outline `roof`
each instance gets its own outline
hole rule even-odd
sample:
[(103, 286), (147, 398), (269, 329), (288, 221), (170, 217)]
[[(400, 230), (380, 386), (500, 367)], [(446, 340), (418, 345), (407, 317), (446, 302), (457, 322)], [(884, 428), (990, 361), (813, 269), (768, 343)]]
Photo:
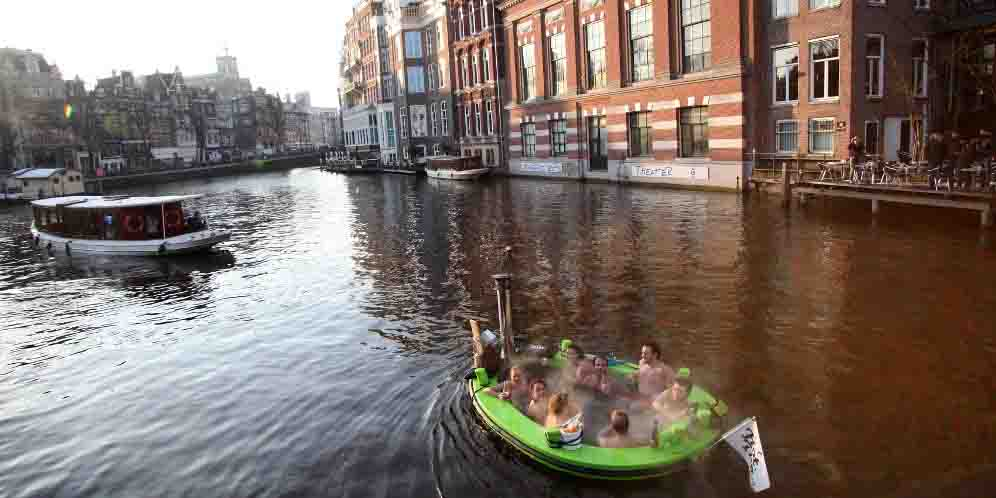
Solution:
[(41, 179), (48, 178), (56, 174), (61, 174), (65, 173), (65, 169), (61, 168), (36, 168), (32, 169), (19, 170), (19, 173), (15, 171), (15, 179)]
[(191, 195), (156, 196), (152, 197), (133, 196), (84, 196), (49, 198), (32, 202), (32, 205), (39, 207), (52, 207), (63, 206), (73, 209), (111, 209), (150, 206), (181, 202), (187, 200), (202, 197), (198, 194)]

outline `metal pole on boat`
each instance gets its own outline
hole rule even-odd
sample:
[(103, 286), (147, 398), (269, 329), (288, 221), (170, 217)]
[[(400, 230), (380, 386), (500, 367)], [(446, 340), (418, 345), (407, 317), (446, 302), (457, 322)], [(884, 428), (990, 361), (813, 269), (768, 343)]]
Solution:
[(511, 258), (511, 247), (505, 247), (499, 269), (503, 272), (492, 275), (495, 281), (498, 302), (497, 302), (499, 313), (499, 324), (502, 341), (502, 346), (501, 357), (503, 362), (507, 363), (510, 359), (511, 355), (513, 351), (511, 297), (511, 274), (506, 272)]
[(164, 204), (160, 204), (161, 208), (161, 225), (163, 236), (164, 241), (166, 237), (165, 217), (165, 213)]

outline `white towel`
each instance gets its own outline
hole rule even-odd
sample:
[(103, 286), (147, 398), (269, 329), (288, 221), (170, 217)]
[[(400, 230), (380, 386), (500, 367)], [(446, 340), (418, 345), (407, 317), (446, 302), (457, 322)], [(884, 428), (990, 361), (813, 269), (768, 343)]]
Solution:
[[(582, 414), (580, 413), (560, 425), (561, 442), (564, 449), (573, 451), (581, 447), (583, 435), (583, 423), (581, 422)], [(566, 428), (571, 425), (577, 425), (577, 430), (574, 432), (567, 432)]]

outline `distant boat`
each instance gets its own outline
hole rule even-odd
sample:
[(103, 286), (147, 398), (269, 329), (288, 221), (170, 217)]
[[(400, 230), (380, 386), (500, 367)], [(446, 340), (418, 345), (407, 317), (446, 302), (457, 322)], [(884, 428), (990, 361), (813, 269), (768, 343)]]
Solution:
[(489, 173), (492, 169), (483, 166), (480, 156), (434, 156), (426, 158), (425, 172), (430, 178), (434, 178), (456, 180), (475, 180)]
[(185, 218), (181, 202), (200, 197), (199, 195), (186, 195), (143, 197), (123, 196), (75, 196), (50, 198), (31, 202), (35, 218), (31, 230), (35, 245), (55, 252), (133, 256), (162, 256), (203, 251), (230, 239), (230, 232), (210, 228), (199, 216)]

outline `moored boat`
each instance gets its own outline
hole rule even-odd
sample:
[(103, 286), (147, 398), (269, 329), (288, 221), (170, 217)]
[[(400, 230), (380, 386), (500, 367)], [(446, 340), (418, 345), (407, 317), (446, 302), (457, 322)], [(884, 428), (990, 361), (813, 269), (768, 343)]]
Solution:
[(454, 180), (475, 180), (489, 173), (492, 169), (483, 166), (480, 156), (433, 156), (428, 158), (427, 157), (425, 170), (427, 175), (431, 178), (447, 179)]
[(185, 218), (182, 202), (200, 197), (196, 195), (154, 196), (147, 197), (122, 195), (118, 196), (78, 196), (50, 198), (31, 202), (34, 219), (31, 230), (35, 245), (53, 251), (63, 251), (70, 254), (77, 253), (134, 256), (163, 256), (203, 251), (229, 239), (230, 232), (210, 228), (198, 214)]

